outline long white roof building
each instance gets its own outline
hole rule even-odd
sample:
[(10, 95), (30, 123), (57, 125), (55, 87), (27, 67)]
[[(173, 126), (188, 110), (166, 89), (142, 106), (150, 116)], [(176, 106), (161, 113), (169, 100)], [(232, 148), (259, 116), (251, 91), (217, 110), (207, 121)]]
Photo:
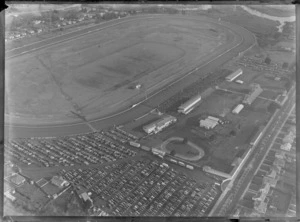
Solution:
[(239, 69), (227, 76), (226, 79), (227, 81), (231, 82), (239, 76), (243, 74), (243, 71), (240, 67)]
[(233, 113), (238, 114), (244, 107), (244, 105), (242, 104), (238, 104), (234, 109), (232, 112)]
[(251, 93), (246, 95), (243, 101), (243, 103), (250, 105), (251, 105), (256, 98), (263, 92), (263, 90), (260, 86), (259, 84), (253, 84)]
[(168, 126), (172, 123), (177, 121), (177, 119), (175, 117), (171, 116), (166, 116), (153, 122), (143, 127), (143, 130), (147, 133), (158, 132), (162, 130), (164, 128)]
[(196, 95), (198, 96), (193, 97), (178, 107), (178, 112), (180, 112), (184, 113), (191, 108), (201, 101), (201, 95)]

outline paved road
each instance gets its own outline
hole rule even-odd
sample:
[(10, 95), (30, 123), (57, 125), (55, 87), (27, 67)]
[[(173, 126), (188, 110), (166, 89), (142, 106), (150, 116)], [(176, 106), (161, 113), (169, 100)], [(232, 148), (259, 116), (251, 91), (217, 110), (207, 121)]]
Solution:
[[(258, 168), (260, 164), (264, 159), (265, 154), (269, 151), (273, 138), (277, 135), (278, 131), (278, 127), (286, 120), (295, 104), (295, 87), (289, 92), (290, 99), (286, 103), (284, 107), (275, 115), (273, 123), (272, 122), (266, 131), (264, 135), (271, 135), (267, 137), (266, 136), (262, 139), (256, 147), (254, 151), (248, 159), (245, 165), (245, 170), (242, 170), (240, 174), (237, 176), (238, 180), (234, 184), (232, 188), (220, 203), (219, 205), (212, 214), (212, 216), (221, 216), (228, 215), (234, 208), (240, 199), (246, 188), (249, 184)], [(227, 199), (232, 199), (232, 201), (228, 203)], [(252, 165), (249, 167), (250, 163)]]
[[(157, 91), (150, 95), (148, 95), (148, 100), (133, 108), (125, 110), (119, 114), (114, 115), (110, 117), (91, 120), (88, 122), (95, 128), (100, 130), (109, 127), (109, 126), (123, 124), (136, 118), (148, 112), (165, 100), (170, 97), (183, 88), (194, 82), (199, 72), (206, 73), (213, 71), (242, 52), (253, 46), (255, 39), (254, 35), (245, 29), (235, 25), (221, 22), (220, 24), (232, 30), (242, 38), (242, 42), (240, 44), (232, 46), (224, 52), (218, 55), (198, 68), (196, 73), (190, 72), (185, 78), (181, 78), (180, 81), (173, 83), (161, 90)], [(27, 137), (40, 137), (61, 136), (84, 133), (90, 132), (90, 128), (84, 123), (76, 123), (72, 124), (46, 125), (37, 127), (33, 126), (28, 126), (6, 125), (5, 130), (5, 136), (10, 138)], [(10, 57), (16, 56), (26, 51), (36, 50), (41, 47), (49, 47), (44, 45), (47, 44), (51, 45), (62, 41), (66, 41), (66, 38), (78, 38), (73, 35), (81, 35), (86, 34), (87, 30), (92, 29), (89, 31), (98, 31), (104, 28), (100, 24), (99, 26), (88, 28), (84, 30), (79, 30), (72, 33), (57, 37), (37, 43), (37, 45), (31, 45), (8, 52)], [(181, 16), (175, 15), (176, 18), (204, 20), (203, 18), (195, 17)], [(153, 16), (139, 16), (139, 18), (125, 18), (126, 21), (137, 19), (146, 18), (146, 19), (153, 18)], [(106, 25), (111, 25), (116, 24), (116, 20), (112, 22)], [(205, 20), (215, 22), (217, 21), (205, 18)], [(159, 18), (159, 16), (155, 14), (155, 19)], [(163, 15), (160, 17), (164, 17), (167, 15)]]

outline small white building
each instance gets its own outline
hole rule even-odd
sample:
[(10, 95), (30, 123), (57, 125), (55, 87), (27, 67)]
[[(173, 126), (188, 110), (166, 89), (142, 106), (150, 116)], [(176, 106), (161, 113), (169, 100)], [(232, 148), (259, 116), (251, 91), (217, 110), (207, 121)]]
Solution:
[(237, 114), (244, 108), (244, 105), (243, 104), (239, 104), (233, 109), (232, 113)]
[(207, 119), (211, 119), (210, 120), (218, 122), (219, 120), (219, 118), (211, 116), (208, 116)]
[(65, 186), (68, 186), (69, 184), (69, 182), (65, 180), (60, 176), (54, 176), (51, 180), (52, 184), (53, 184), (61, 188)]
[(8, 191), (4, 193), (5, 197), (11, 200), (11, 201), (15, 201), (16, 199), (16, 197), (11, 194), (10, 191)]
[(231, 82), (239, 76), (243, 74), (243, 71), (240, 67), (239, 69), (227, 76), (226, 79), (227, 81)]
[(209, 118), (203, 119), (205, 120), (200, 120), (200, 127), (203, 127), (207, 129), (212, 129), (217, 125), (218, 125), (219, 118), (218, 120), (218, 118), (214, 119), (207, 117)]
[(290, 151), (292, 146), (291, 145), (290, 143), (286, 143), (286, 144), (281, 145), (280, 149), (281, 147), (281, 149), (286, 151)]

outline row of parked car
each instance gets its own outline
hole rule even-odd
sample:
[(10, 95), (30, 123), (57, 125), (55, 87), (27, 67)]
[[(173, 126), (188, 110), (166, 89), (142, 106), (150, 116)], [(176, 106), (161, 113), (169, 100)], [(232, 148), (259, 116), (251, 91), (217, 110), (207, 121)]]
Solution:
[(116, 163), (110, 164), (100, 169), (96, 168), (80, 169), (62, 172), (62, 176), (76, 187), (79, 187), (89, 194), (94, 203), (94, 207), (102, 209), (110, 215), (121, 216), (125, 215), (136, 216), (187, 216), (194, 215), (199, 216), (207, 214), (213, 202), (220, 193), (218, 185), (209, 183), (198, 183), (194, 180), (168, 166), (168, 164), (161, 161), (149, 159), (145, 157), (138, 157), (140, 158)]
[(70, 137), (44, 139), (26, 139), (14, 140), (7, 143), (5, 145), (6, 156), (19, 164), (20, 162), (26, 165), (32, 165), (45, 167), (58, 166), (73, 166), (76, 164), (83, 165), (95, 164), (113, 161), (131, 156), (136, 155), (136, 152), (109, 139), (101, 133), (94, 133)]

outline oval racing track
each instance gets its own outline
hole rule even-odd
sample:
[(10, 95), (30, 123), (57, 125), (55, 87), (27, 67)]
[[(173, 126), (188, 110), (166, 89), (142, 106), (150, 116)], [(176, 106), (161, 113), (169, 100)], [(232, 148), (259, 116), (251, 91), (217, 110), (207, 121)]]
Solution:
[[(224, 22), (220, 22), (208, 18), (171, 15), (155, 15), (153, 16), (138, 16), (125, 18), (123, 21), (117, 20), (107, 22), (104, 27), (100, 24), (60, 36), (38, 42), (34, 44), (27, 45), (21, 48), (14, 49), (7, 52), (9, 58), (43, 48), (49, 47), (55, 44), (82, 36), (93, 32), (97, 32), (102, 29), (122, 23), (138, 19), (144, 19), (164, 17), (173, 17), (185, 19), (202, 20), (200, 21), (207, 20), (210, 22), (219, 24), (233, 31), (241, 37), (242, 41), (232, 47), (217, 55), (212, 59), (206, 62), (198, 67), (188, 71), (185, 75), (170, 83), (163, 88), (149, 95), (147, 99), (139, 102), (137, 106), (121, 111), (121, 112), (104, 118), (89, 120), (89, 123), (98, 130), (104, 129), (110, 126), (123, 124), (129, 121), (131, 121), (151, 111), (155, 107), (179, 91), (193, 82), (194, 80), (188, 77), (192, 77), (195, 71), (200, 70), (204, 73), (208, 73), (222, 65), (240, 53), (252, 47), (256, 42), (255, 37), (251, 32), (239, 26)], [(21, 125), (5, 124), (5, 137), (14, 138), (41, 137), (52, 137), (79, 134), (91, 132), (91, 130), (86, 123), (82, 122), (80, 123), (51, 125), (31, 126)], [(55, 43), (53, 43), (53, 39), (57, 39)], [(31, 49), (33, 45), (35, 47)], [(184, 79), (186, 81), (180, 81)], [(191, 82), (187, 81), (190, 79)]]

